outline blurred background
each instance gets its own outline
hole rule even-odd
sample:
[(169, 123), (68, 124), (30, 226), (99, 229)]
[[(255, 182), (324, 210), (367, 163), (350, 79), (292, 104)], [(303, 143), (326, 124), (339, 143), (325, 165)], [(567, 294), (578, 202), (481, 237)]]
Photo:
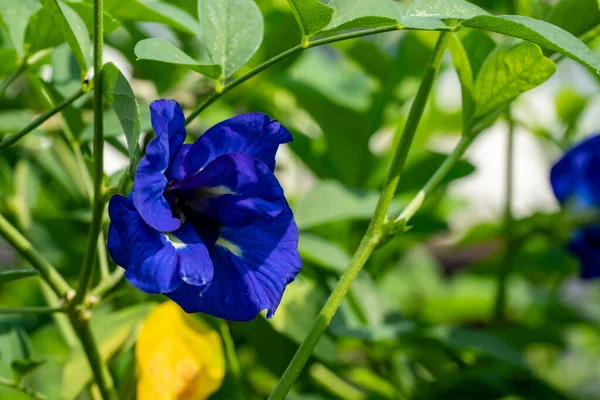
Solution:
[[(578, 262), (563, 249), (567, 233), (549, 183), (549, 170), (567, 147), (599, 130), (599, 76), (564, 58), (551, 80), (520, 97), (510, 109), (515, 131), (513, 210), (518, 244), (507, 261), (505, 225), (507, 143), (509, 124), (504, 117), (479, 135), (467, 154), (411, 222), (411, 229), (374, 253), (312, 357), (289, 399), (600, 399), (600, 283), (580, 280)], [(241, 373), (227, 372), (223, 386), (210, 399), (266, 399), (359, 243), (376, 203), (396, 143), (437, 36), (435, 32), (391, 32), (310, 49), (285, 60), (223, 96), (188, 127), (188, 141), (192, 141), (217, 122), (243, 112), (260, 111), (276, 118), (293, 133), (294, 142), (280, 149), (276, 171), (295, 214), (300, 233), (303, 272), (288, 288), (274, 319), (229, 324)], [(85, 96), (16, 145), (0, 153), (0, 213), (10, 219), (70, 279), (77, 279), (90, 217), (83, 177), (65, 141), (65, 129), (77, 139), (87, 160), (92, 136), (91, 98)], [(181, 68), (149, 61), (136, 61), (133, 48), (141, 38), (166, 37), (193, 56), (202, 53), (202, 45), (174, 21), (142, 13), (129, 15), (118, 2), (107, 2), (105, 59), (114, 62), (130, 81), (140, 106), (144, 144), (152, 138), (148, 105), (154, 98), (176, 98), (187, 114), (214, 89), (210, 80)], [(60, 316), (0, 316), (0, 376), (10, 376), (10, 362), (20, 350), (45, 363), (26, 378), (26, 384), (53, 399), (94, 398), (83, 355), (62, 336)], [(437, 79), (391, 211), (399, 212), (424, 184), (459, 140), (462, 122), (460, 85), (448, 52)], [(0, 135), (11, 134), (79, 88), (80, 72), (68, 46), (59, 41), (6, 90), (0, 101)], [(137, 328), (148, 312), (150, 302), (162, 302), (164, 298), (142, 294), (123, 280), (95, 311), (93, 327), (123, 399), (136, 398), (135, 345)], [(493, 14), (516, 13), (547, 20), (581, 37), (596, 52), (600, 51), (594, 36), (600, 17), (597, 0), (472, 0)], [(263, 45), (241, 73), (299, 43), (301, 35), (286, 0), (256, 0), (266, 21)], [(0, 307), (44, 305), (48, 295), (34, 277), (0, 286)], [(116, 115), (107, 108), (104, 121), (107, 138), (105, 172), (116, 177), (127, 164), (125, 141)], [(458, 33), (475, 67), (504, 37), (463, 27)], [(493, 318), (500, 275), (507, 262), (511, 264), (507, 286), (507, 313), (505, 322)], [(0, 79), (18, 68), (5, 32), (0, 24)], [(25, 263), (0, 240), (0, 268), (15, 268)], [(167, 2), (197, 18), (194, 1), (174, 0)], [(85, 1), (67, 1), (92, 28)], [(28, 396), (0, 387), (0, 399), (24, 399)]]

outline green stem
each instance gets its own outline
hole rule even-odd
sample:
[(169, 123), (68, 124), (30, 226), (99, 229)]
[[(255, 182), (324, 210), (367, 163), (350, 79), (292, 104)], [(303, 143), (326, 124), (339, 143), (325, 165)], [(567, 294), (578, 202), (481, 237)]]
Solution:
[(4, 216), (0, 215), (0, 236), (4, 237), (12, 246), (24, 258), (36, 269), (40, 272), (44, 280), (50, 285), (53, 290), (59, 297), (64, 298), (66, 294), (72, 290), (68, 284), (47, 259), (33, 247), (31, 243), (7, 220)]
[(14, 389), (28, 395), (34, 399), (43, 400), (47, 400), (46, 396), (29, 388), (25, 387), (18, 383), (4, 378), (0, 377), (0, 385)]
[(506, 318), (507, 287), (508, 278), (515, 262), (516, 252), (516, 244), (513, 239), (513, 229), (514, 221), (512, 205), (513, 198), (514, 158), (514, 138), (515, 124), (511, 116), (509, 110), (508, 117), (509, 128), (508, 130), (507, 141), (505, 195), (504, 223), (506, 247), (503, 259), (498, 276), (498, 281), (497, 292), (494, 311), (494, 318), (496, 322), (504, 322)]
[(93, 189), (92, 221), (88, 236), (87, 249), (85, 254), (76, 294), (72, 302), (75, 306), (82, 303), (89, 285), (101, 231), (104, 208), (103, 185), (104, 174), (103, 167), (104, 144), (103, 129), (103, 90), (102, 67), (103, 39), (103, 0), (94, 0), (94, 123), (93, 154), (94, 161), (93, 172)]
[(441, 64), (443, 56), (450, 37), (450, 32), (441, 32), (435, 47), (429, 64), (416, 97), (412, 105), (401, 139), (394, 156), (385, 185), (373, 216), (365, 234), (348, 267), (313, 324), (310, 331), (294, 356), (270, 397), (269, 400), (283, 400), (286, 396), (311, 355), (320, 338), (326, 329), (350, 288), (356, 277), (363, 267), (383, 236), (383, 231), (389, 205), (395, 193), (411, 145), (426, 104), (433, 82)]
[(43, 314), (62, 313), (66, 312), (68, 308), (62, 307), (57, 308), (53, 307), (24, 307), (22, 308), (0, 308), (0, 314)]
[[(192, 122), (198, 115), (226, 93), (233, 88), (246, 81), (279, 62), (306, 49), (344, 40), (380, 33), (398, 30), (407, 29), (401, 26), (394, 25), (362, 30), (360, 31), (342, 34), (311, 41), (307, 43), (298, 45), (264, 62), (245, 74), (230, 82), (224, 85), (220, 91), (212, 94), (193, 111), (189, 114), (186, 120), (186, 125)], [(452, 29), (448, 26), (448, 30)]]
[(105, 278), (101, 280), (99, 284), (90, 292), (90, 295), (98, 298), (98, 299), (102, 297), (116, 286), (121, 280), (124, 274), (125, 270), (119, 267), (112, 272), (112, 273)]
[(53, 116), (84, 95), (86, 93), (81, 89), (70, 97), (66, 99), (52, 109), (44, 113), (38, 117), (24, 128), (18, 132), (5, 138), (0, 144), (0, 150), (9, 147), (15, 143), (24, 136), (39, 126)]
[[(73, 327), (71, 324), (68, 316), (61, 313), (53, 313), (52, 317), (58, 328), (69, 349), (73, 350), (78, 348), (78, 340)], [(40, 289), (45, 300), (49, 306), (55, 308), (62, 307), (63, 304), (45, 281), (39, 279), (40, 285)]]
[(235, 344), (231, 335), (228, 323), (225, 320), (219, 319), (219, 327), (222, 338), (226, 352), (228, 362), (228, 366), (237, 384), (241, 384), (242, 376), (241, 367), (236, 353)]
[(110, 373), (99, 353), (98, 348), (87, 320), (81, 325), (74, 324), (76, 333), (79, 338), (87, 357), (95, 378), (97, 384), (103, 399), (106, 400), (116, 400), (117, 396)]
[(0, 84), (0, 96), (2, 96), (4, 92), (12, 82), (13, 82), (26, 70), (28, 66), (27, 62), (24, 62), (10, 75), (3, 81)]
[(421, 207), (425, 199), (441, 184), (444, 179), (461, 158), (477, 135), (475, 134), (470, 134), (468, 135), (463, 135), (461, 139), (457, 145), (442, 164), (430, 178), (423, 187), (405, 208), (402, 212), (392, 223), (404, 225), (412, 218)]

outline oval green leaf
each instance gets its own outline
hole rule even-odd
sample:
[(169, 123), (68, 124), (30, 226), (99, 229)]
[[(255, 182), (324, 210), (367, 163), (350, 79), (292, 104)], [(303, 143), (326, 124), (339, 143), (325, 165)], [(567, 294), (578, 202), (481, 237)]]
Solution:
[(509, 40), (492, 52), (484, 64), (475, 82), (473, 90), (473, 96), (475, 103), (475, 118), (495, 111), (505, 106), (521, 94), (543, 83), (555, 73), (556, 66), (552, 61), (543, 55), (539, 46), (528, 42), (517, 42), (513, 40)]
[(25, 35), (28, 23), (33, 14), (35, 14), (41, 7), (39, 3), (35, 0), (2, 0), (0, 3), (0, 22), (5, 28), (15, 49), (19, 55), (23, 55), (25, 52)]
[(594, 53), (582, 42), (576, 37), (564, 30), (547, 22), (526, 17), (520, 16), (500, 16), (482, 15), (462, 22), (461, 25), (503, 34), (523, 39), (539, 45), (550, 50), (563, 54), (596, 71), (600, 71), (600, 58)]
[(303, 37), (311, 36), (323, 30), (330, 22), (334, 14), (334, 9), (322, 3), (318, 0), (288, 0), (293, 12), (302, 32)]
[(88, 69), (91, 57), (91, 42), (88, 31), (83, 20), (74, 10), (58, 0), (47, 0), (47, 4), (59, 26), (59, 28), (62, 32), (64, 37), (72, 51), (75, 58), (80, 67), (83, 77), (87, 74)]
[(197, 61), (185, 53), (172, 43), (164, 39), (156, 38), (145, 39), (137, 43), (134, 50), (136, 56), (142, 60), (152, 60), (185, 67), (200, 73), (213, 79), (219, 78), (222, 73), (222, 68), (220, 65), (205, 63)]
[(22, 279), (37, 275), (40, 273), (37, 270), (28, 268), (26, 269), (16, 269), (0, 270), (0, 284), (6, 283), (8, 282)]
[(139, 142), (139, 138), (141, 131), (140, 114), (138, 105), (133, 91), (128, 81), (118, 68), (112, 63), (107, 63), (103, 68), (103, 93), (105, 98), (115, 112), (125, 135), (127, 141), (129, 154), (129, 173), (133, 175), (140, 157)]
[(198, 12), (202, 33), (202, 40), (207, 49), (213, 63), (220, 65), (223, 69), (222, 79), (230, 76), (246, 63), (258, 49), (263, 39), (264, 27), (264, 22), (261, 12), (253, 0), (198, 0)]
[(488, 13), (479, 7), (463, 0), (446, 0), (442, 1), (438, 0), (414, 0), (408, 7), (406, 14), (408, 16), (414, 16), (435, 18), (442, 19), (469, 19), (481, 15), (487, 15)]

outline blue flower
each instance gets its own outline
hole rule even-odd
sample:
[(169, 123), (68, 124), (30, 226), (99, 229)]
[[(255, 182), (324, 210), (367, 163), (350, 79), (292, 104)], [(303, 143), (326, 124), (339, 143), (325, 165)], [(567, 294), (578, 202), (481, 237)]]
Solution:
[[(600, 210), (600, 134), (578, 144), (567, 152), (552, 168), (550, 179), (554, 193), (559, 202), (570, 211), (578, 213)], [(572, 234), (568, 244), (568, 249), (579, 259), (581, 267), (580, 275), (584, 279), (588, 279), (600, 277), (600, 222), (579, 228)]]
[(147, 293), (163, 293), (175, 301), (187, 312), (202, 312), (226, 319), (245, 321), (253, 319), (259, 311), (267, 309), (267, 316), (271, 317), (280, 303), (286, 285), (295, 279), (301, 267), (297, 246), (298, 230), (282, 189), (273, 173), (278, 145), (292, 141), (291, 134), (276, 121), (263, 114), (255, 113), (241, 115), (222, 122), (211, 128), (193, 144), (183, 144), (186, 136), (183, 112), (174, 100), (157, 100), (151, 104), (151, 121), (157, 137), (149, 143), (136, 171), (132, 193), (127, 197), (113, 196), (109, 204), (110, 226), (108, 240), (109, 252), (115, 263), (126, 269), (125, 276), (132, 285)]

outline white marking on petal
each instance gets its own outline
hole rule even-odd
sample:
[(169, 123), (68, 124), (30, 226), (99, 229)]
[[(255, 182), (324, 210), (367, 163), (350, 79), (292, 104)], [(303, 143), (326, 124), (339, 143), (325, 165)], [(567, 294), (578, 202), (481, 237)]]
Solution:
[(209, 198), (216, 197), (221, 195), (230, 194), (237, 194), (229, 188), (223, 185), (215, 187), (199, 187), (196, 191), (197, 196), (205, 198)]
[(169, 233), (164, 233), (165, 238), (173, 245), (175, 249), (185, 248), (187, 245), (174, 235), (175, 234)]
[(221, 237), (217, 240), (216, 244), (227, 249), (233, 254), (239, 257), (242, 256), (242, 251), (240, 247), (233, 243)]

